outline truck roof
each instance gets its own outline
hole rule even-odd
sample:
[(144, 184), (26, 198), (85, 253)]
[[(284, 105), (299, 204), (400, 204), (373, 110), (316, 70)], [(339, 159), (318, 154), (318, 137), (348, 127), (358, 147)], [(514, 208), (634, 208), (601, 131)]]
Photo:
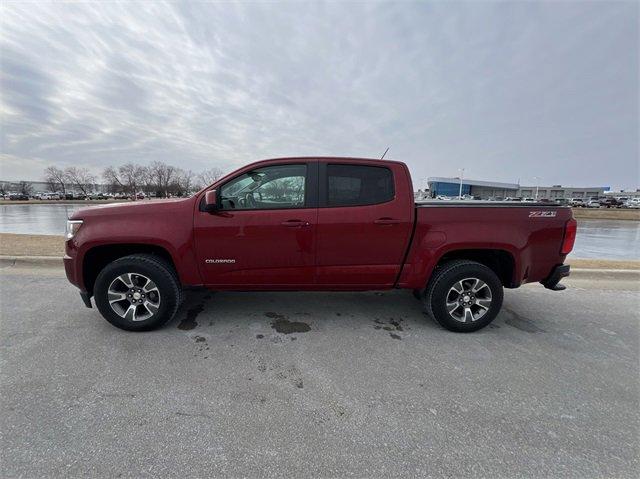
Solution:
[(405, 165), (403, 161), (385, 159), (375, 158), (353, 157), (343, 157), (321, 156), (301, 156), (299, 157), (286, 157), (270, 158), (257, 161), (255, 163), (261, 162), (274, 161), (280, 161), (285, 160), (289, 161), (294, 160), (303, 160), (307, 161), (309, 160), (330, 161), (369, 162), (391, 163), (395, 163)]

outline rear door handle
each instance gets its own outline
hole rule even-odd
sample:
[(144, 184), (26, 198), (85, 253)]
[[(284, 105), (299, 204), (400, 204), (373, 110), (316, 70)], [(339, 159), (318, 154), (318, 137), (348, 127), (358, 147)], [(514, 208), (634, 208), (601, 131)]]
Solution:
[(374, 220), (374, 223), (378, 225), (389, 225), (398, 224), (402, 222), (402, 221), (398, 219), (388, 218), (381, 218)]
[(306, 221), (300, 220), (289, 220), (281, 222), (281, 225), (287, 227), (305, 227), (310, 226), (310, 223)]

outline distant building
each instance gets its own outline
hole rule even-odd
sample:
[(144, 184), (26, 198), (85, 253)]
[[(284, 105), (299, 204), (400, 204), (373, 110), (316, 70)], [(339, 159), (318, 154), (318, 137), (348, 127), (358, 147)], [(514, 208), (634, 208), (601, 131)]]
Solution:
[[(518, 184), (483, 181), (468, 179), (462, 179), (462, 189), (461, 194), (464, 195), (478, 196), (482, 199), (487, 199), (491, 197), (515, 197), (519, 188)], [(451, 197), (457, 197), (460, 193), (460, 178), (436, 177), (430, 177), (428, 180), (429, 190), (432, 197), (442, 196)]]
[[(564, 187), (560, 185), (555, 185), (553, 186), (538, 186), (538, 191), (537, 198), (546, 198), (551, 200), (560, 199), (588, 199), (592, 197), (600, 197), (604, 196), (605, 192), (609, 190), (609, 187), (600, 187), (596, 186), (592, 187)], [(536, 186), (522, 186), (519, 190), (518, 196), (535, 198), (536, 194)]]
[[(524, 197), (535, 198), (537, 188), (537, 198), (541, 199), (545, 198), (552, 200), (566, 198), (566, 199), (577, 198), (585, 199), (602, 196), (611, 188), (607, 187), (564, 187), (560, 185), (548, 186), (521, 186), (515, 183), (507, 183), (483, 181), (462, 178), (462, 195), (469, 195), (486, 199), (491, 198)], [(443, 196), (452, 197), (458, 197), (460, 190), (460, 179), (455, 177), (429, 177), (428, 182), (431, 197)]]
[(607, 197), (611, 196), (615, 198), (640, 198), (640, 189), (638, 189), (634, 191), (623, 191), (625, 190), (617, 191), (611, 191), (605, 192), (605, 196), (607, 196)]

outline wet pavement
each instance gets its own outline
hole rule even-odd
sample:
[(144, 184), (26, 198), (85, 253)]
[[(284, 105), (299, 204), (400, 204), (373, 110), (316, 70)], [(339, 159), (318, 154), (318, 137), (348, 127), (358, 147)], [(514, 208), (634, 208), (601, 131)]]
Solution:
[[(578, 233), (574, 250), (571, 255), (572, 258), (622, 260), (640, 260), (640, 222), (635, 221), (580, 219), (578, 227)], [(59, 205), (0, 205), (0, 233), (59, 235), (64, 234), (66, 220), (75, 210), (86, 206), (77, 204)]]
[(636, 477), (640, 466), (639, 341), (638, 282), (568, 278), (565, 292), (551, 292), (536, 284), (505, 292), (504, 309), (490, 326), (473, 334), (448, 333), (423, 314), (421, 304), (407, 291), (352, 293), (292, 293), (190, 292), (174, 320), (161, 330), (144, 333), (124, 332), (108, 324), (95, 309), (86, 309), (61, 270), (6, 267), (0, 270), (0, 349), (0, 428), (2, 440), (0, 463), (3, 477), (576, 477)]

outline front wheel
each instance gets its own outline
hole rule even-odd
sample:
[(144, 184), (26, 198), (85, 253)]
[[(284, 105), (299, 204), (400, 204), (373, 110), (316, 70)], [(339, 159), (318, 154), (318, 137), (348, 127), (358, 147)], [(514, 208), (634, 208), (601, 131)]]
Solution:
[(503, 298), (503, 287), (501, 281), (493, 271), (485, 265), (470, 260), (455, 260), (446, 263), (435, 271), (424, 297), (425, 308), (438, 323), (449, 330), (457, 332), (469, 332), (476, 331), (486, 326), (494, 319), (501, 309)]
[(99, 274), (94, 285), (94, 294), (96, 306), (104, 318), (116, 327), (131, 331), (146, 331), (158, 328), (173, 318), (182, 300), (182, 290), (176, 274), (171, 265), (162, 259), (152, 255), (138, 254), (120, 258), (107, 265)]

